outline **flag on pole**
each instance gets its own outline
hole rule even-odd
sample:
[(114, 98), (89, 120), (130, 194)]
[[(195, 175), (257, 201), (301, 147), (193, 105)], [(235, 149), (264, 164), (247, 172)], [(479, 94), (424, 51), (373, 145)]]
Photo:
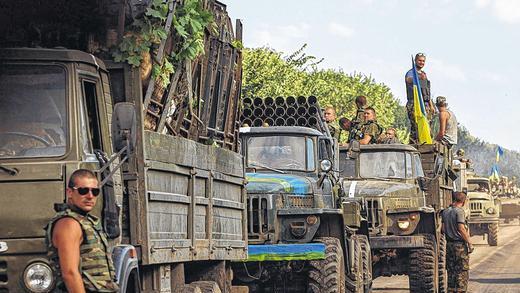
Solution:
[(503, 156), (504, 152), (504, 150), (499, 146), (497, 146), (496, 157), (496, 162), (499, 162), (501, 156)]
[(491, 180), (498, 180), (500, 179), (499, 174), (499, 170), (497, 165), (495, 163), (492, 167), (489, 178)]
[(412, 55), (413, 86), (414, 108), (414, 116), (417, 127), (417, 131), (418, 139), (419, 144), (432, 144), (432, 138), (430, 133), (430, 129), (428, 121), (425, 107), (421, 91), (418, 74), (415, 66), (413, 57)]

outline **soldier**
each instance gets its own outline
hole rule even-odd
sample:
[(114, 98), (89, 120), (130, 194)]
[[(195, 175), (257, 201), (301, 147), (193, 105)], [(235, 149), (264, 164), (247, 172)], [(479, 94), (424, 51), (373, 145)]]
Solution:
[[(425, 65), (426, 56), (422, 53), (416, 54), (414, 59), (415, 63), (415, 70), (417, 70), (421, 92), (424, 104), (429, 117), (435, 112), (431, 99), (430, 88), (430, 82), (427, 77), (426, 73), (423, 69)], [(406, 107), (411, 126), (410, 131), (410, 141), (414, 144), (417, 140), (417, 126), (415, 121), (414, 112), (414, 105), (413, 82), (413, 73), (414, 67), (407, 72), (405, 76), (405, 80), (407, 96), (407, 102)]]
[(449, 146), (456, 145), (458, 138), (457, 120), (455, 116), (452, 111), (447, 108), (446, 98), (442, 96), (438, 96), (436, 100), (436, 105), (439, 111), (438, 117), (439, 123), (439, 130), (434, 139), (440, 142)]
[(89, 213), (94, 209), (100, 190), (96, 176), (92, 171), (84, 169), (78, 169), (71, 175), (66, 192), (67, 196), (67, 205), (60, 211), (56, 215), (46, 227), (48, 252), (49, 259), (57, 277), (56, 292), (118, 292), (118, 286), (114, 281), (115, 273), (111, 258), (107, 251), (108, 247), (106, 236), (102, 229), (101, 221)]
[(355, 133), (360, 131), (361, 127), (364, 122), (364, 113), (367, 103), (367, 98), (364, 96), (359, 96), (355, 98), (356, 109), (357, 107), (356, 115), (350, 121), (350, 130), (348, 139), (349, 143), (352, 139), (355, 139)]
[(358, 140), (362, 145), (371, 144), (375, 144), (382, 132), (382, 129), (376, 121), (376, 114), (375, 109), (371, 107), (366, 107), (364, 113), (364, 118), (365, 122), (361, 126), (360, 130), (355, 131), (354, 135), (354, 139)]
[(324, 113), (324, 117), (330, 132), (331, 136), (335, 138), (339, 141), (340, 134), (341, 130), (339, 126), (336, 122), (336, 113), (335, 109), (331, 106), (327, 106), (325, 109)]
[(400, 144), (401, 142), (397, 136), (395, 128), (389, 128), (385, 131), (384, 135), (381, 135), (380, 143), (385, 144)]
[(447, 245), (446, 259), (448, 275), (448, 292), (467, 292), (467, 287), (469, 276), (469, 254), (474, 250), (470, 241), (470, 236), (466, 226), (465, 213), (463, 207), (466, 200), (466, 194), (462, 192), (453, 192), (453, 201), (452, 205), (442, 212), (442, 231), (446, 237)]

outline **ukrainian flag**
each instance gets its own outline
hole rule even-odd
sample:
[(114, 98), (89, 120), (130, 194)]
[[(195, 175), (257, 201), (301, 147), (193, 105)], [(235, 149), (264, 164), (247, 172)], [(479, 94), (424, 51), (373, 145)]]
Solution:
[(417, 126), (418, 140), (419, 144), (432, 144), (432, 138), (430, 133), (430, 129), (428, 121), (424, 103), (421, 92), (418, 74), (412, 56), (413, 81), (414, 108), (414, 113), (415, 121)]
[(489, 178), (491, 180), (496, 180), (498, 181), (500, 179), (499, 174), (499, 170), (497, 165), (495, 164), (494, 164), (491, 170)]
[(504, 152), (503, 148), (502, 148), (499, 146), (497, 146), (496, 157), (496, 162), (499, 162), (500, 157), (503, 156)]

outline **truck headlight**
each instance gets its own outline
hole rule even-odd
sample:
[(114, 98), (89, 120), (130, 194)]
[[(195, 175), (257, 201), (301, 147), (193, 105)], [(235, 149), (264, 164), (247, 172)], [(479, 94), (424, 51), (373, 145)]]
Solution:
[(40, 262), (34, 262), (27, 266), (24, 272), (23, 277), (24, 283), (27, 288), (32, 292), (39, 293), (48, 292), (52, 289), (53, 281), (54, 281), (52, 269), (46, 263)]
[(495, 213), (495, 209), (491, 207), (489, 208), (485, 211), (489, 214), (494, 214)]
[(410, 221), (408, 220), (398, 220), (398, 224), (397, 222), (398, 227), (402, 230), (407, 230), (410, 226)]

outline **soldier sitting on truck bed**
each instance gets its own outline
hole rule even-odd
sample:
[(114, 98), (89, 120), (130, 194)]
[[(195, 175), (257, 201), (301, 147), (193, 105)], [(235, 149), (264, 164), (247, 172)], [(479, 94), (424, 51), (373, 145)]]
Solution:
[(367, 107), (364, 112), (364, 118), (365, 122), (361, 126), (360, 130), (353, 130), (355, 131), (353, 139), (358, 140), (360, 144), (364, 145), (377, 143), (377, 141), (382, 132), (382, 128), (376, 121), (376, 114), (375, 109), (371, 107)]
[(57, 280), (55, 292), (118, 292), (118, 286), (114, 281), (115, 272), (111, 257), (107, 251), (108, 244), (107, 239), (102, 227), (100, 219), (90, 214), (96, 204), (97, 197), (100, 193), (97, 177), (92, 171), (84, 169), (78, 169), (70, 177), (66, 191), (67, 197), (67, 204), (63, 210), (58, 212), (46, 227), (48, 253), (49, 259), (56, 275)]
[(435, 138), (438, 141), (449, 146), (456, 145), (457, 143), (457, 121), (455, 116), (452, 111), (448, 110), (447, 106), (446, 97), (438, 96), (436, 100), (436, 105), (439, 111), (438, 117), (439, 121), (439, 130)]

